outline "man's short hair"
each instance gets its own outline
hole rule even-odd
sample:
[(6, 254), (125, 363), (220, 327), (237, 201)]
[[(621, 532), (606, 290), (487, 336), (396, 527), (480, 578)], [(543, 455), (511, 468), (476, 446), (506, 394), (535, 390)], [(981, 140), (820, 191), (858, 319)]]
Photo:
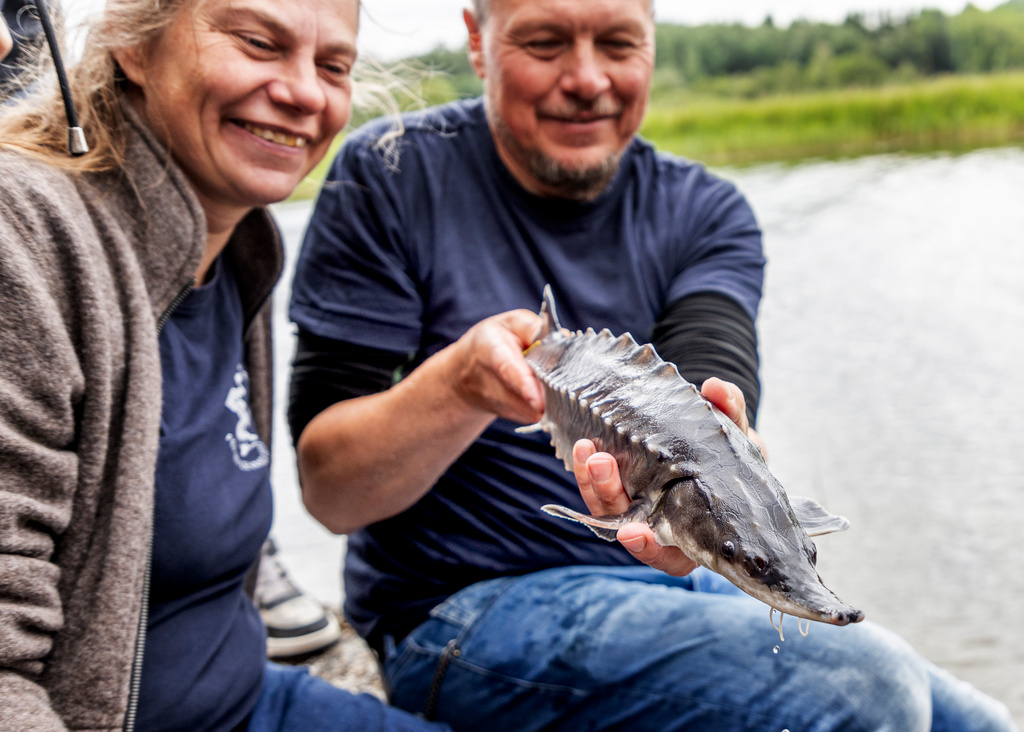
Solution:
[[(491, 5), (491, 0), (472, 0), (473, 7), (478, 23), (482, 25), (485, 21)], [(649, 0), (649, 4), (652, 18), (654, 14), (654, 10), (655, 0)]]
[(490, 9), (490, 0), (473, 0), (473, 5), (478, 24), (482, 24), (485, 20), (486, 16)]

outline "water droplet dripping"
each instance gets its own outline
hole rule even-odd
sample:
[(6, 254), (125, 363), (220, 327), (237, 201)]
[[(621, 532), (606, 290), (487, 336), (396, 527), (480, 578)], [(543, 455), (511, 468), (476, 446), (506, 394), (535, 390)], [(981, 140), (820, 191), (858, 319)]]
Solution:
[[(774, 645), (773, 652), (774, 654), (778, 654), (780, 650), (780, 648), (777, 644), (775, 647)], [(789, 732), (785, 730), (784, 730), (783, 732)]]

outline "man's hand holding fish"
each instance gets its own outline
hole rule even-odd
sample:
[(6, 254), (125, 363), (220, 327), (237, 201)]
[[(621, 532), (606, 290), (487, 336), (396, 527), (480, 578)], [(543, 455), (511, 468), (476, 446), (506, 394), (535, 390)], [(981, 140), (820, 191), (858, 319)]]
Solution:
[[(598, 452), (592, 440), (579, 440), (573, 450), (574, 473), (580, 488), (581, 495), (592, 515), (608, 515), (622, 513), (628, 508), (631, 500), (621, 480), (615, 458), (606, 452)], [(662, 546), (657, 543), (652, 529), (644, 523), (634, 522), (619, 529), (617, 536), (620, 543), (638, 560), (672, 576), (686, 576), (700, 565), (674, 546)], [(749, 426), (744, 397), (738, 386), (717, 378), (710, 378), (702, 384), (701, 393), (742, 429), (766, 454), (764, 444), (756, 431)]]

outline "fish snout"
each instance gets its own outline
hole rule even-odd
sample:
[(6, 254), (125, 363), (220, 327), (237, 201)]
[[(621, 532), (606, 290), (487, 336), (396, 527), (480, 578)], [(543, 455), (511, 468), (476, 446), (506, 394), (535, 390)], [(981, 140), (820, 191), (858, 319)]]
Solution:
[(830, 623), (835, 625), (842, 626), (852, 623), (861, 622), (864, 618), (864, 613), (856, 608), (848, 607), (849, 608), (840, 609), (832, 611), (830, 615)]

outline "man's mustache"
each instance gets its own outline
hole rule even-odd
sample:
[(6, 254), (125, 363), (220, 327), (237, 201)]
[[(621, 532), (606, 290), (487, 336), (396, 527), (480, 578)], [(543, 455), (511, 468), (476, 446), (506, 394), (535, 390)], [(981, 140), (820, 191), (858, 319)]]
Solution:
[(539, 107), (538, 112), (540, 116), (572, 121), (594, 119), (605, 117), (617, 117), (622, 113), (623, 109), (622, 105), (613, 99), (606, 97), (600, 97), (594, 100), (568, 100), (555, 105)]

